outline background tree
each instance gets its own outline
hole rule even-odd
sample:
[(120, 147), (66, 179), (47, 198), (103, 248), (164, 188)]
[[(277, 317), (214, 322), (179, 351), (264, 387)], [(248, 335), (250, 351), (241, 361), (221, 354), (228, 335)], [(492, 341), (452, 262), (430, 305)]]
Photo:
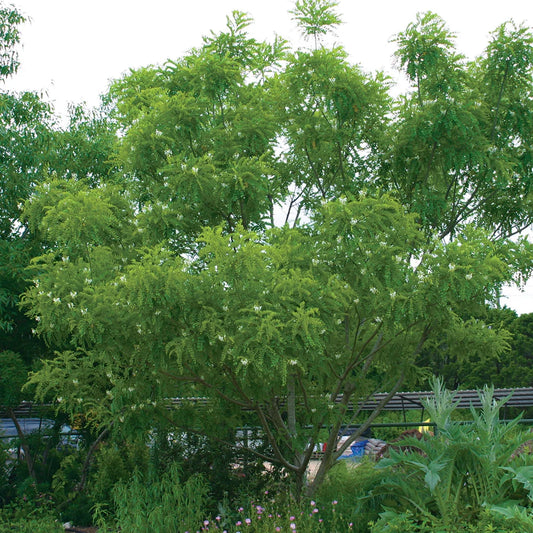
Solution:
[[(0, 333), (11, 332), (17, 325), (16, 340), (12, 345), (6, 344), (3, 348), (14, 348), (17, 343), (26, 344), (28, 329), (22, 325), (29, 323), (17, 310), (18, 295), (22, 292), (25, 286), (21, 266), (27, 264), (29, 251), (28, 242), (19, 224), (23, 200), (28, 197), (39, 170), (41, 157), (47, 143), (47, 124), (50, 118), (49, 108), (34, 93), (27, 93), (17, 96), (0, 92), (0, 171), (2, 178), (0, 182)], [(19, 32), (18, 27), (25, 19), (16, 9), (2, 6), (0, 10), (0, 81), (15, 73), (18, 67), (16, 48), (19, 40)]]
[[(33, 193), (35, 186), (52, 175), (58, 175), (64, 178), (87, 179), (93, 185), (100, 183), (100, 179), (112, 181), (113, 170), (111, 154), (115, 143), (115, 131), (108, 117), (96, 111), (91, 114), (80, 107), (73, 108), (70, 126), (60, 129), (55, 120), (51, 106), (36, 93), (28, 92), (17, 94), (0, 92), (0, 320), (0, 350), (12, 350), (21, 354), (26, 365), (30, 366), (47, 352), (46, 346), (32, 332), (35, 325), (19, 308), (20, 296), (27, 287), (29, 274), (26, 270), (32, 257), (42, 252), (43, 244), (34, 233), (29, 232), (22, 219), (23, 204)], [(20, 38), (19, 26), (26, 20), (15, 8), (0, 7), (0, 80), (15, 74), (18, 67), (16, 48)]]
[(433, 374), (441, 376), (449, 388), (479, 388), (488, 382), (499, 388), (530, 387), (533, 372), (532, 355), (532, 344), (533, 330), (531, 322), (532, 314), (518, 315), (510, 308), (488, 308), (469, 320), (478, 325), (479, 336), (484, 338), (486, 342), (494, 342), (495, 331), (500, 339), (504, 341), (501, 351), (488, 358), (481, 342), (476, 349), (472, 346), (465, 350), (465, 339), (455, 345), (450, 345), (445, 339), (441, 339), (432, 346), (423, 351), (420, 360), (421, 365), (428, 366)]

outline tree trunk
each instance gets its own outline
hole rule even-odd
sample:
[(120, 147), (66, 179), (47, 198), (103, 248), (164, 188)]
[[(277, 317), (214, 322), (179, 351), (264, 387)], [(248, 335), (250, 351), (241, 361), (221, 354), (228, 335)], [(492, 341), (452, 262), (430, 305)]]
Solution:
[(298, 446), (294, 446), (294, 440), (297, 436), (296, 417), (296, 378), (295, 374), (289, 374), (287, 382), (287, 416), (288, 430), (292, 441), (291, 447), (294, 451), (294, 463), (298, 469), (293, 471), (296, 483), (296, 496), (298, 501), (304, 489), (305, 481), (306, 465), (304, 465), (304, 454), (298, 450)]
[[(296, 418), (296, 377), (293, 373), (288, 376), (287, 386), (288, 392), (287, 405), (288, 429), (291, 439), (295, 439), (297, 437)], [(295, 463), (298, 467), (302, 467), (303, 455), (291, 442), (291, 446), (295, 451)]]
[(13, 409), (9, 407), (8, 413), (15, 426), (21, 445), (21, 447), (24, 452), (24, 459), (26, 463), (30, 477), (36, 482), (36, 478), (33, 461), (28, 443)]

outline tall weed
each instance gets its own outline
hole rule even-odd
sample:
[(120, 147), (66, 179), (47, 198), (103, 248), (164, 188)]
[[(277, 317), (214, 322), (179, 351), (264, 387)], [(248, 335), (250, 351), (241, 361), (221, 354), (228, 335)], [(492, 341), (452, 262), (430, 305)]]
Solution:
[(378, 466), (387, 469), (388, 475), (382, 484), (373, 490), (373, 494), (388, 497), (388, 508), (374, 526), (374, 532), (396, 531), (392, 528), (396, 521), (417, 524), (423, 529), (405, 529), (405, 531), (429, 531), (423, 524), (430, 524), (434, 531), (450, 532), (467, 531), (468, 524), (475, 524), (483, 514), (485, 508), (493, 506), (507, 508), (528, 505), (529, 482), (533, 482), (533, 469), (526, 464), (533, 462), (528, 456), (514, 457), (514, 452), (525, 442), (531, 438), (531, 434), (518, 429), (519, 417), (509, 423), (500, 423), (499, 411), (505, 400), (496, 401), (493, 397), (493, 389), (485, 388), (480, 394), (482, 408), (478, 411), (471, 409), (472, 423), (466, 424), (453, 420), (452, 415), (456, 408), (453, 394), (444, 389), (441, 382), (434, 383), (435, 397), (425, 402), (425, 406), (436, 425), (436, 435), (425, 440), (409, 438), (397, 443), (406, 449), (390, 450), (390, 457), (381, 461)]
[(184, 483), (180, 483), (180, 474), (178, 466), (174, 464), (169, 469), (159, 480), (144, 476), (137, 471), (128, 483), (121, 482), (114, 487), (113, 494), (116, 520), (121, 531), (129, 531), (139, 533), (182, 533), (186, 531), (196, 531), (203, 520), (208, 491), (208, 487), (200, 476), (192, 476)]

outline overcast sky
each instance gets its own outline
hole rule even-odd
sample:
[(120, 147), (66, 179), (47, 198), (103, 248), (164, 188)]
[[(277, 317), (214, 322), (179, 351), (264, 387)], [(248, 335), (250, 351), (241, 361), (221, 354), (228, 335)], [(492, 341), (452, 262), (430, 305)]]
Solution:
[[(19, 54), (21, 66), (17, 75), (7, 82), (5, 88), (9, 90), (34, 90), (42, 92), (60, 114), (65, 114), (68, 104), (85, 102), (92, 106), (98, 104), (100, 94), (105, 92), (110, 80), (119, 77), (131, 68), (162, 63), (167, 59), (176, 59), (192, 48), (200, 45), (202, 36), (224, 28), (227, 15), (236, 10), (248, 12), (255, 21), (248, 32), (258, 39), (272, 39), (276, 33), (294, 43), (299, 41), (298, 31), (288, 12), (295, 4), (291, 0), (12, 0), (7, 2), (14, 5), (31, 20), (22, 27), (22, 43)], [(367, 71), (383, 70), (397, 78), (392, 59), (394, 47), (389, 41), (397, 33), (404, 30), (419, 12), (432, 11), (440, 15), (457, 35), (457, 49), (471, 59), (483, 52), (492, 31), (500, 24), (510, 19), (533, 27), (533, 2), (529, 0), (480, 1), (474, 0), (390, 0), (384, 1), (340, 0), (337, 10), (345, 23), (337, 29), (335, 41), (345, 47), (352, 61)], [(529, 283), (526, 294), (508, 289), (502, 302), (520, 313), (533, 312), (533, 283)]]

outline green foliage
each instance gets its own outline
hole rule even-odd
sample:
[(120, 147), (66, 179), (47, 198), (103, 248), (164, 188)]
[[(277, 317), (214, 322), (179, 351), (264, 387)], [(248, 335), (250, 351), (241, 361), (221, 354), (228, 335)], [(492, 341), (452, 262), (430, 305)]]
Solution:
[(424, 226), (437, 230), (442, 236), (455, 234), (459, 226), (467, 220), (475, 220), (478, 225), (489, 228), (498, 236), (511, 234), (531, 224), (530, 213), (531, 150), (528, 141), (533, 123), (531, 109), (524, 99), (530, 102), (531, 86), (529, 82), (533, 65), (533, 42), (530, 29), (504, 24), (496, 31), (484, 55), (476, 61), (468, 63), (454, 49), (454, 38), (438, 16), (429, 12), (421, 16), (397, 37), (399, 63), (413, 83), (414, 92), (401, 102), (395, 127), (390, 172), (391, 184), (402, 197), (402, 202), (420, 214)]
[(380, 461), (379, 467), (388, 469), (387, 477), (382, 485), (373, 490), (374, 494), (388, 495), (387, 509), (376, 524), (374, 531), (394, 531), (386, 528), (400, 522), (413, 523), (413, 531), (426, 531), (422, 526), (429, 525), (443, 531), (457, 531), (460, 525), (474, 524), (480, 519), (484, 507), (496, 505), (508, 507), (527, 504), (527, 495), (521, 485), (528, 489), (531, 476), (530, 460), (528, 456), (515, 457), (516, 450), (531, 437), (527, 432), (520, 432), (517, 427), (519, 417), (510, 423), (500, 423), (499, 412), (503, 401), (494, 401), (491, 389), (486, 388), (480, 395), (482, 407), (479, 413), (471, 407), (472, 424), (465, 424), (453, 420), (452, 415), (455, 409), (453, 394), (444, 389), (441, 382), (435, 382), (435, 397), (424, 404), (436, 426), (436, 436), (421, 440), (406, 438), (397, 445), (409, 448), (390, 451), (390, 458)]
[(17, 58), (17, 54), (15, 47), (19, 42), (20, 38), (19, 25), (25, 22), (25, 18), (18, 10), (11, 6), (4, 6), (3, 4), (0, 8), (0, 78), (5, 78), (13, 74), (17, 71), (19, 64)]
[[(226, 506), (237, 506), (252, 499), (276, 482), (276, 474), (273, 468), (270, 476), (266, 475), (263, 461), (250, 452), (236, 449), (234, 429), (229, 423), (216, 425), (220, 415), (211, 417), (210, 412), (201, 417), (213, 420), (213, 430), (204, 435), (181, 433), (170, 433), (160, 428), (154, 435), (150, 446), (151, 456), (151, 463), (158, 473), (163, 474), (167, 469), (169, 464), (176, 463), (180, 464), (180, 479), (185, 482), (196, 474), (201, 474), (209, 488), (209, 506), (206, 506), (205, 513), (216, 513), (218, 503), (224, 501)], [(250, 431), (249, 439), (257, 438), (257, 432)]]
[(226, 508), (222, 508), (220, 513), (213, 519), (203, 521), (204, 531), (221, 530), (231, 533), (237, 533), (244, 530), (256, 533), (264, 533), (276, 531), (296, 531), (306, 533), (318, 532), (323, 533), (352, 531), (355, 524), (350, 522), (341, 514), (337, 512), (338, 502), (335, 500), (322, 503), (313, 500), (296, 502), (284, 488), (280, 487), (278, 491), (266, 491), (251, 502), (240, 507), (234, 512), (228, 513)]
[[(481, 310), (465, 323), (460, 322), (445, 333), (444, 337), (428, 344), (419, 361), (420, 366), (427, 366), (433, 374), (442, 377), (447, 387), (451, 389), (464, 388), (469, 389), (480, 388), (488, 382), (499, 388), (528, 387), (533, 376), (532, 343), (533, 329), (530, 325), (532, 314), (517, 315), (512, 309), (487, 308)], [(479, 342), (474, 346), (470, 340), (475, 338)]]
[(70, 123), (63, 129), (55, 128), (53, 134), (53, 143), (48, 158), (49, 171), (62, 179), (84, 179), (92, 188), (109, 183), (119, 182), (124, 178), (115, 164), (116, 132), (117, 126), (110, 115), (109, 109), (105, 107), (90, 110), (79, 105), (70, 108)]
[[(479, 366), (504, 357), (511, 340), (502, 328), (486, 329), (478, 316), (487, 303), (496, 303), (503, 284), (527, 279), (533, 269), (533, 246), (524, 239), (507, 239), (531, 222), (531, 87), (526, 83), (532, 67), (530, 31), (505, 27), (495, 34), (484, 56), (468, 63), (454, 48), (453, 36), (435, 14), (420, 15), (397, 39), (399, 64), (413, 84), (413, 92), (394, 102), (388, 93), (389, 83), (381, 74), (369, 75), (350, 63), (343, 48), (288, 51), (285, 41), (259, 42), (248, 35), (249, 17), (234, 11), (224, 31), (205, 37), (200, 47), (159, 67), (141, 68), (114, 82), (101, 115), (74, 110), (69, 130), (53, 134), (49, 156), (32, 149), (27, 163), (42, 184), (24, 189), (25, 219), (10, 214), (38, 244), (20, 262), (31, 260), (32, 283), (22, 301), (37, 334), (55, 351), (31, 376), (39, 400), (51, 400), (68, 415), (83, 415), (89, 428), (113, 427), (115, 439), (147, 441), (153, 426), (188, 434), (201, 432), (286, 469), (300, 493), (313, 447), (326, 436), (327, 450), (309, 493), (319, 486), (343, 450), (336, 449), (340, 427), (356, 418), (350, 407), (377, 391), (396, 391), (406, 379), (413, 383), (426, 375), (419, 354), (468, 351), (463, 360)], [(317, 38), (339, 22), (334, 2), (298, 1), (294, 13), (307, 34)], [(265, 446), (256, 450), (234, 438), (236, 427), (261, 426)], [(423, 470), (428, 486), (436, 491), (444, 465), (437, 456)], [(206, 397), (204, 413), (185, 400), (169, 411), (169, 397)], [(274, 216), (282, 206), (286, 210), (282, 228)], [(364, 420), (369, 425), (377, 414), (376, 410)]]
[(297, 0), (295, 7), (291, 12), (300, 27), (302, 32), (305, 37), (313, 36), (316, 45), (318, 37), (327, 33), (333, 28), (341, 23), (339, 16), (334, 12), (334, 8), (338, 6), (338, 2), (326, 0)]
[(342, 48), (328, 49), (322, 48), (313, 52), (298, 51), (290, 57), (283, 76), (279, 77), (278, 110), (286, 146), (276, 168), (287, 190), (285, 196), (288, 205), (285, 223), (292, 218), (298, 219), (300, 212), (312, 213), (319, 208), (320, 202), (352, 194), (356, 196), (362, 191), (369, 189), (375, 192), (376, 161), (367, 148), (377, 151), (385, 150), (383, 133), (388, 122), (387, 111), (390, 107), (390, 99), (387, 93), (388, 83), (381, 75), (371, 76), (362, 72), (359, 68), (346, 62), (346, 53)]
[(32, 338), (31, 330), (33, 325), (19, 309), (20, 295), (28, 286), (27, 274), (24, 270), (32, 256), (37, 253), (38, 245), (19, 223), (24, 200), (30, 196), (34, 184), (42, 179), (42, 172), (46, 164), (45, 158), (51, 134), (50, 129), (51, 115), (49, 107), (34, 93), (24, 93), (17, 96), (0, 92), (0, 99), (0, 173), (2, 177), (0, 183), (0, 346), (20, 353), (28, 364), (43, 351), (41, 343)]
[[(83, 472), (87, 458), (87, 451), (83, 449), (77, 450), (67, 450), (63, 453), (51, 479), (50, 488), (56, 506), (60, 509), (63, 522), (68, 521), (78, 525), (92, 524), (94, 506), (107, 509), (108, 513), (114, 513), (114, 508), (112, 492), (119, 483), (125, 483), (131, 479), (132, 472), (136, 469), (140, 472), (147, 473), (149, 466), (149, 451), (145, 444), (139, 443), (121, 443), (120, 446), (113, 442), (104, 442), (95, 453), (90, 462), (88, 472)], [(87, 479), (86, 483), (80, 490), (80, 483), (84, 475)]]
[(43, 179), (42, 173), (46, 165), (46, 159), (49, 143), (52, 133), (50, 129), (51, 124), (51, 111), (49, 106), (33, 93), (24, 93), (20, 95), (15, 95), (0, 93), (0, 139), (4, 148), (0, 155), (0, 166), (3, 178), (0, 188), (1, 193), (0, 202), (0, 236), (4, 239), (14, 238), (16, 231), (15, 222), (20, 216), (23, 201), (29, 197), (35, 183)]
[[(427, 91), (427, 98), (442, 97), (449, 93), (452, 88), (446, 84), (455, 82), (457, 77), (454, 67), (459, 67), (460, 56), (455, 55), (453, 42), (455, 37), (446, 27), (444, 21), (434, 13), (428, 12), (422, 14), (418, 14), (415, 22), (409, 24), (405, 32), (400, 32), (394, 40), (397, 44), (398, 48), (395, 54), (400, 67), (404, 69), (410, 80), (416, 83), (418, 91), (418, 98), (422, 98), (422, 91)], [(449, 76), (450, 71), (456, 76)]]
[[(375, 533), (434, 533), (447, 531), (440, 528), (439, 524), (426, 519), (422, 520), (416, 519), (410, 511), (406, 511), (401, 513), (389, 512), (382, 513), (382, 518), (372, 530)], [(496, 517), (487, 511), (482, 511), (480, 519), (474, 523), (456, 522), (453, 532), (488, 533), (523, 533), (527, 531), (531, 531), (530, 524), (524, 522), (519, 519), (511, 518)]]
[[(381, 511), (384, 498), (374, 497), (368, 497), (374, 488), (387, 480), (388, 473), (386, 469), (377, 469), (374, 462), (364, 461), (358, 464), (356, 468), (343, 461), (330, 470), (325, 481), (316, 494), (317, 505), (321, 510), (320, 515), (328, 525), (336, 519), (346, 524), (352, 523), (351, 531), (359, 533), (367, 533), (370, 529), (369, 523), (378, 519)], [(335, 506), (330, 505), (333, 500), (337, 502)]]
[(114, 501), (112, 494), (115, 486), (121, 483), (126, 483), (130, 480), (133, 471), (137, 470), (140, 475), (144, 475), (148, 472), (149, 466), (149, 451), (143, 443), (123, 443), (120, 445), (110, 443), (99, 450), (95, 458), (95, 467), (90, 482), (89, 492), (92, 502), (109, 505)]
[(5, 442), (4, 443), (2, 438), (0, 441), (0, 509), (9, 501), (10, 497), (10, 493), (12, 489), (10, 481), (11, 466), (9, 462), (10, 458), (9, 452)]
[[(11, 533), (16, 530), (19, 533), (62, 533), (65, 531), (63, 525), (51, 514), (50, 516), (35, 518), (25, 516), (19, 519), (14, 519), (14, 520), (7, 518), (0, 523), (0, 533)], [(1, 514), (0, 519), (2, 519)]]
[(267, 78), (268, 74), (279, 69), (278, 65), (284, 57), (284, 42), (278, 39), (271, 43), (261, 43), (247, 36), (246, 29), (250, 22), (243, 13), (235, 12), (228, 18), (227, 31), (204, 38), (204, 45), (178, 61), (168, 61), (162, 69), (141, 69), (116, 82), (110, 92), (125, 134), (119, 145), (118, 161), (133, 178), (129, 184), (146, 211), (140, 227), (152, 240), (163, 239), (180, 250), (189, 246), (191, 237), (197, 236), (203, 226), (225, 223), (231, 231), (239, 221), (246, 227), (263, 227), (267, 212), (272, 219), (273, 202), (278, 201), (280, 192), (273, 173), (275, 158), (273, 147), (279, 129), (273, 110), (276, 106), (275, 95)]
[(128, 531), (167, 533), (196, 530), (202, 522), (204, 515), (204, 509), (206, 498), (206, 486), (201, 477), (191, 477), (184, 483), (180, 482), (180, 473), (177, 465), (172, 465), (167, 472), (159, 479), (146, 480), (140, 473), (136, 472), (130, 482), (117, 485), (114, 490), (117, 522), (121, 529)]
[(10, 351), (0, 352), (0, 368), (2, 368), (2, 372), (0, 375), (0, 406), (13, 408), (18, 406), (22, 398), (21, 390), (28, 377), (28, 371), (24, 364), (20, 355)]
[(20, 492), (19, 497), (9, 502), (5, 502), (0, 509), (0, 532), (23, 531), (29, 533), (35, 531), (43, 533), (55, 533), (64, 529), (55, 515), (53, 508), (53, 502), (50, 494), (47, 490), (46, 485), (35, 484), (34, 480), (30, 478), (26, 478), (22, 484), (11, 476), (11, 483), (16, 483), (18, 492)]

